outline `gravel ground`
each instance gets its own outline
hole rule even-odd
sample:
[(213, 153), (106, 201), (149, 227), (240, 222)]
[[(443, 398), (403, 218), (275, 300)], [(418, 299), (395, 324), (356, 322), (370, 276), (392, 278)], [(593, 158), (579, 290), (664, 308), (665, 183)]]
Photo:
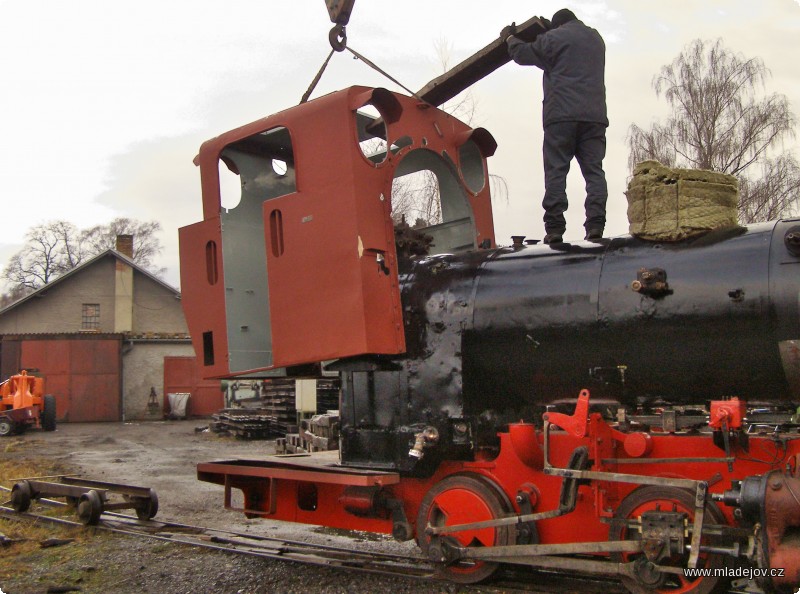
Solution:
[[(73, 543), (20, 556), (5, 555), (0, 547), (0, 577), (0, 589), (5, 594), (37, 594), (46, 592), (127, 593), (151, 592), (164, 593), (323, 593), (380, 592), (434, 594), (465, 592), (467, 588), (427, 581), (385, 577), (223, 553), (145, 539), (98, 533), (90, 538), (82, 528)], [(273, 442), (257, 441), (247, 442), (194, 431), (203, 422), (181, 421), (115, 424), (61, 424), (54, 433), (32, 432), (0, 442), (5, 456), (23, 460), (35, 457), (46, 457), (91, 479), (148, 486), (156, 490), (159, 498), (159, 512), (156, 519), (264, 535), (394, 553), (414, 553), (414, 546), (385, 538), (265, 520), (251, 520), (222, 508), (223, 488), (196, 480), (195, 467), (198, 462), (234, 458), (260, 458), (275, 451)], [(499, 588), (468, 588), (469, 592), (500, 593)], [(3, 483), (12, 477), (0, 477)]]

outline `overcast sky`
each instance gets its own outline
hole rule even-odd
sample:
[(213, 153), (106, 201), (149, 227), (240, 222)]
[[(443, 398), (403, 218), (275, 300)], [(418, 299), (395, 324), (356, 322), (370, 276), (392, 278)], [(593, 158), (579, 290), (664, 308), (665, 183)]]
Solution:
[[(178, 227), (201, 220), (199, 173), (192, 160), (202, 142), (223, 132), (297, 104), (329, 50), (327, 33), (331, 26), (323, 0), (139, 0), (135, 2), (99, 0), (0, 0), (0, 184), (3, 230), (0, 240), (0, 266), (22, 246), (27, 228), (50, 220), (65, 219), (82, 228), (120, 216), (161, 221), (164, 251), (158, 263), (167, 268), (166, 281), (178, 285)], [(653, 75), (694, 39), (723, 39), (727, 47), (748, 57), (760, 56), (772, 72), (766, 91), (786, 94), (796, 115), (800, 113), (800, 71), (798, 47), (800, 36), (800, 0), (717, 0), (689, 1), (605, 0), (545, 1), (411, 0), (401, 3), (384, 0), (357, 0), (348, 30), (349, 45), (415, 91), (441, 72), (438, 46), (447, 45), (452, 66), (496, 38), (502, 26), (568, 7), (587, 24), (600, 30), (607, 43), (608, 151), (605, 167), (610, 190), (606, 235), (626, 234), (627, 130), (632, 122), (644, 127), (666, 114), (666, 103), (651, 90)], [(489, 162), (490, 171), (507, 179), (509, 200), (495, 203), (495, 224), (499, 244), (509, 243), (512, 233), (542, 238), (541, 75), (537, 69), (508, 64), (472, 88), (477, 110), (472, 126), (485, 126), (497, 139), (500, 148)], [(348, 54), (336, 54), (312, 97), (357, 84), (400, 89)], [(568, 240), (583, 237), (583, 183), (575, 163), (569, 179)]]

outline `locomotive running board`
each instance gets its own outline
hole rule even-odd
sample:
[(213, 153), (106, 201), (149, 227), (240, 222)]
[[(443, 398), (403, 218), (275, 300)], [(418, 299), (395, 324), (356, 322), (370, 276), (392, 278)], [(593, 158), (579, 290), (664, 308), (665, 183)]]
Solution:
[[(198, 480), (224, 486), (224, 509), (266, 517), (277, 513), (278, 485), (280, 481), (323, 483), (345, 487), (351, 486), (362, 487), (381, 487), (400, 483), (399, 473), (340, 467), (338, 460), (338, 452), (330, 452), (337, 457), (324, 452), (305, 457), (292, 457), (290, 462), (277, 456), (262, 460), (240, 460), (218, 461), (198, 464), (197, 469)], [(261, 483), (268, 498), (262, 509), (253, 509), (246, 507), (233, 506), (232, 490), (241, 488), (254, 481)]]
[(358, 486), (385, 486), (400, 483), (400, 473), (360, 469), (340, 466), (337, 459), (319, 454), (306, 457), (291, 457), (292, 463), (276, 457), (260, 460), (240, 460), (218, 461), (197, 464), (198, 479), (202, 481), (223, 484), (218, 480), (211, 479), (227, 476), (236, 476), (273, 479), (279, 479)]

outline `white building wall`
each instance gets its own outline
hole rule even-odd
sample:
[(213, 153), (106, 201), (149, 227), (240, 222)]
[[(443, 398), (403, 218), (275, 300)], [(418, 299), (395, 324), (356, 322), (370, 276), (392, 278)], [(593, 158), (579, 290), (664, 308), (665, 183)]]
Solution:
[[(123, 341), (122, 356), (122, 401), (123, 417), (124, 421), (143, 420), (158, 420), (162, 418), (164, 397), (164, 356), (193, 356), (194, 352), (189, 341), (184, 342), (165, 342)], [(151, 388), (155, 388), (159, 408), (152, 409), (147, 406)]]

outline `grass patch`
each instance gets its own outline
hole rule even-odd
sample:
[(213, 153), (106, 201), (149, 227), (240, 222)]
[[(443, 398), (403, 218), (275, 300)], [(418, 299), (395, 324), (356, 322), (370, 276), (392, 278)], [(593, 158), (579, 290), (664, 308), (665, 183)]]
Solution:
[[(23, 458), (15, 457), (6, 458), (0, 459), (0, 486), (10, 489), (17, 480), (24, 478), (28, 478), (61, 475), (67, 474), (67, 470), (63, 465), (54, 460), (38, 457), (27, 457)], [(20, 446), (13, 441), (4, 447), (7, 453), (15, 450)], [(19, 443), (23, 440), (17, 440)]]
[[(0, 559), (0, 583), (27, 573), (35, 566), (43, 564), (52, 567), (62, 564), (67, 560), (84, 555), (84, 549), (73, 546), (93, 539), (79, 528), (37, 523), (25, 520), (4, 519), (0, 524), (0, 530), (10, 539), (14, 541), (11, 545), (4, 547)], [(75, 543), (49, 548), (42, 548), (41, 543), (53, 538), (62, 539), (74, 539)]]

